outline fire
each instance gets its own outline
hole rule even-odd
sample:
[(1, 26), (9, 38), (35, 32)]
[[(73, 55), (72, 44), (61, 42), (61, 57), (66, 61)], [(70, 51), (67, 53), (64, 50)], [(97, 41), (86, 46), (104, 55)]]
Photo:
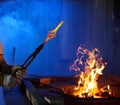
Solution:
[[(88, 97), (92, 97), (96, 98), (98, 96), (96, 95), (101, 93), (101, 91), (98, 87), (98, 83), (97, 82), (99, 75), (102, 75), (102, 71), (103, 71), (107, 63), (105, 62), (103, 62), (103, 60), (99, 50), (96, 48), (92, 49), (94, 50), (89, 50), (82, 47), (78, 47), (76, 57), (77, 55), (77, 57), (73, 64), (70, 66), (70, 70), (76, 70), (74, 71), (79, 72), (79, 79), (77, 85), (77, 87), (76, 85), (72, 94), (75, 96), (81, 97), (84, 98)], [(109, 84), (108, 86), (105, 86), (109, 89), (110, 88)]]

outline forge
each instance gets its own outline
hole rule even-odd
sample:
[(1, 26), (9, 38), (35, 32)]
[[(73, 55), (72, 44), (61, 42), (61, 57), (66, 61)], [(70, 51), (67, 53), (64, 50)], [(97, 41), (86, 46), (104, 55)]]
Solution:
[(76, 75), (67, 77), (69, 76), (51, 77), (45, 77), (30, 75), (28, 75), (24, 78), (21, 86), (23, 90), (23, 93), (26, 95), (33, 105), (36, 103), (38, 103), (37, 105), (41, 104), (46, 105), (46, 104), (53, 105), (74, 105), (72, 104), (79, 105), (111, 105), (116, 104), (114, 105), (119, 105), (120, 101), (120, 91), (119, 93), (120, 85), (120, 78), (115, 75), (111, 74), (104, 74), (102, 73), (104, 69), (107, 64), (108, 63), (104, 62), (99, 50), (96, 48), (92, 49), (94, 50), (89, 50), (85, 48), (79, 47), (78, 47), (76, 55), (76, 58), (73, 63), (70, 67), (70, 70), (73, 70), (77, 72)]
[(108, 83), (110, 86), (111, 94), (108, 93), (108, 91), (103, 92), (101, 96), (102, 97), (95, 97), (97, 98), (91, 97), (86, 97), (82, 98), (78, 96), (75, 96), (71, 93), (73, 93), (73, 89), (74, 89), (78, 80), (78, 78), (74, 77), (44, 77), (29, 75), (26, 76), (26, 79), (25, 77), (21, 86), (24, 93), (32, 103), (34, 105), (34, 103), (36, 100), (38, 104), (39, 102), (39, 100), (42, 105), (48, 105), (46, 104), (53, 105), (74, 105), (72, 104), (79, 105), (111, 105), (116, 104), (114, 105), (119, 105), (120, 101), (120, 91), (119, 93), (120, 85), (120, 78), (116, 76), (111, 74), (106, 74), (108, 75), (103, 75), (99, 77), (98, 83), (100, 87), (105, 87)]

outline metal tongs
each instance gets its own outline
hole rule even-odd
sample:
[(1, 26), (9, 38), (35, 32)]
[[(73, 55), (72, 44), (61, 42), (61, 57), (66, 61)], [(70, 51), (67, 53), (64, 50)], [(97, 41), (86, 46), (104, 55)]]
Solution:
[[(32, 62), (35, 58), (42, 48), (43, 47), (41, 43), (35, 50), (25, 61), (22, 65), (23, 67), (27, 68)], [(65, 21), (61, 21), (57, 26), (56, 28), (49, 32), (53, 32), (56, 33), (59, 28), (61, 27), (64, 22)]]

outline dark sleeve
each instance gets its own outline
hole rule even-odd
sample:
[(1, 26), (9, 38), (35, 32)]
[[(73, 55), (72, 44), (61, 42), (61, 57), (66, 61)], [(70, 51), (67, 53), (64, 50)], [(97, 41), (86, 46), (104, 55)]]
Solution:
[(12, 74), (12, 68), (13, 66), (6, 64), (2, 66), (1, 74)]
[(11, 70), (12, 66), (8, 65), (5, 60), (3, 54), (1, 54), (0, 57), (0, 74), (11, 74)]
[(0, 74), (0, 86), (3, 86), (4, 80), (4, 75), (2, 74)]
[(0, 72), (1, 72), (3, 65), (7, 64), (4, 58), (4, 55), (2, 54), (0, 54)]

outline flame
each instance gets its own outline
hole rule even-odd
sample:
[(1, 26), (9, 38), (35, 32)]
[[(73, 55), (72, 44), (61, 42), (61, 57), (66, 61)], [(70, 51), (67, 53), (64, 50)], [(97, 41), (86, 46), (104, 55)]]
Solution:
[[(92, 50), (91, 51), (82, 47), (78, 47), (77, 52), (77, 57), (73, 64), (70, 66), (70, 70), (76, 70), (74, 71), (79, 72), (79, 80), (76, 87), (74, 89), (73, 94), (74, 96), (78, 96), (83, 98), (88, 97), (96, 97), (96, 93), (99, 93), (100, 90), (98, 88), (98, 84), (97, 82), (99, 75), (102, 75), (102, 71), (103, 71), (107, 63), (105, 62), (103, 62), (103, 60), (99, 50), (96, 48), (95, 48)], [(110, 88), (109, 86), (108, 84), (108, 88)]]

